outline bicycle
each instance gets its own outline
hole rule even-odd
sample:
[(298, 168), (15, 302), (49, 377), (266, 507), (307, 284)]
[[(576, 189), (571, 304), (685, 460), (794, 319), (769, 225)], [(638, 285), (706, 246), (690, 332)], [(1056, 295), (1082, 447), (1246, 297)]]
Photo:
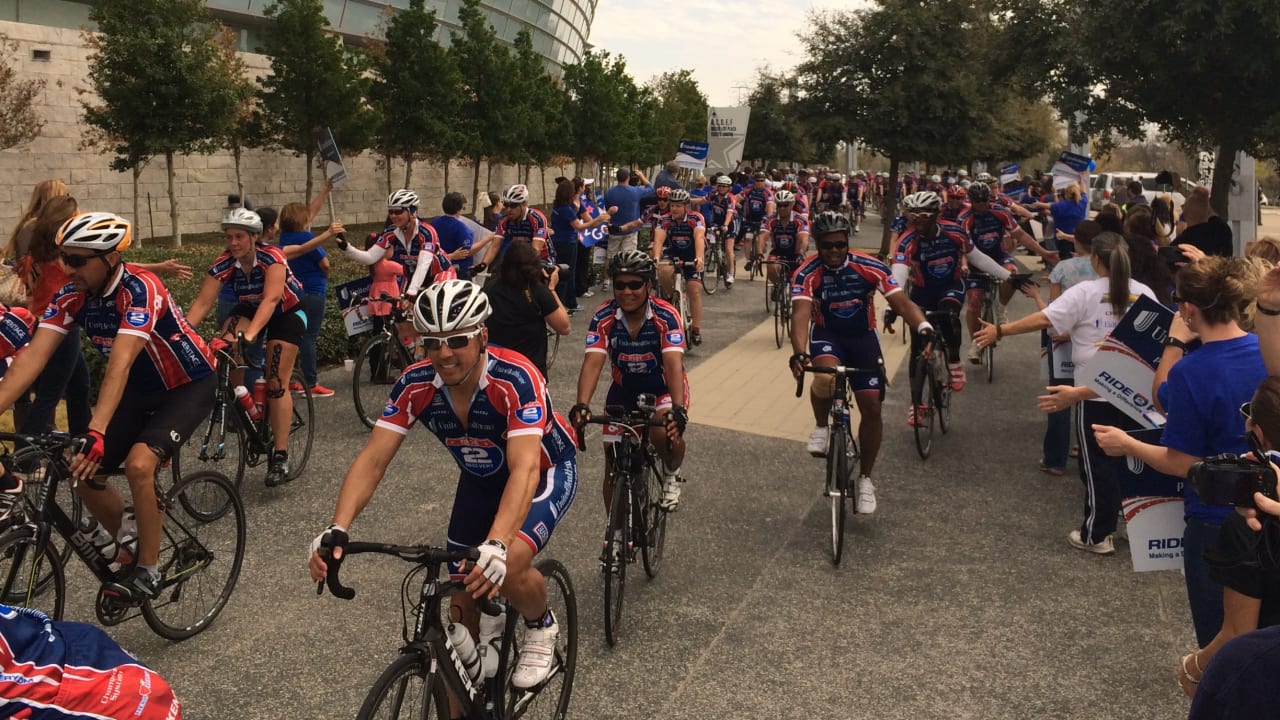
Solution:
[[(451, 697), (465, 717), (475, 720), (506, 720), (526, 716), (541, 698), (551, 698), (552, 717), (564, 719), (569, 706), (575, 672), (578, 634), (576, 597), (568, 572), (559, 561), (544, 559), (534, 565), (547, 579), (548, 603), (561, 626), (550, 677), (532, 689), (516, 689), (510, 681), (516, 663), (517, 625), (523, 621), (501, 598), (476, 602), (483, 615), (494, 618), (505, 615), (501, 636), (491, 640), (483, 636), (477, 653), (477, 644), (465, 627), (443, 620), (443, 601), (453, 592), (465, 592), (462, 581), (440, 581), (440, 572), (445, 563), (479, 559), (477, 549), (451, 551), (426, 545), (402, 546), (378, 543), (349, 542), (341, 559), (333, 560), (327, 547), (321, 547), (329, 569), (324, 582), (335, 597), (348, 600), (355, 598), (355, 591), (342, 585), (339, 577), (340, 565), (350, 556), (366, 553), (388, 554), (414, 564), (401, 583), (402, 609), (402, 635), (405, 645), (376, 681), (360, 708), (357, 718), (449, 718)], [(412, 583), (420, 573), (422, 585), (416, 600), (410, 595)], [(484, 662), (491, 649), (497, 649), (496, 663)], [(460, 644), (450, 637), (462, 630)]]
[[(754, 247), (755, 240), (760, 231), (760, 227), (764, 220), (759, 221), (742, 221), (746, 223), (746, 229), (744, 233), (745, 243), (745, 247)], [(763, 267), (758, 263), (753, 263), (749, 268), (748, 281), (753, 281), (758, 277), (764, 277), (764, 272)]]
[[(156, 498), (163, 516), (159, 569), (162, 577), (159, 596), (138, 602), (99, 590), (95, 605), (96, 618), (105, 626), (113, 626), (141, 614), (150, 629), (173, 642), (186, 639), (206, 629), (223, 610), (236, 584), (244, 556), (246, 529), (244, 507), (230, 479), (214, 470), (192, 471), (165, 492), (159, 487), (159, 468), (156, 479)], [(29, 493), (0, 537), (0, 601), (6, 604), (40, 609), (54, 619), (62, 619), (66, 596), (65, 562), (50, 540), (54, 532), (63, 539), (101, 584), (115, 582), (133, 569), (108, 559), (93, 546), (92, 533), (99, 525), (87, 514), (80, 520), (73, 519), (56, 503), (57, 486), (70, 479), (69, 460), (78, 451), (76, 439), (60, 433), (38, 436), (0, 433), (0, 443), (19, 443), (25, 446), (6, 453), (6, 463), (39, 489), (35, 503)], [(217, 592), (210, 600), (201, 599), (211, 589)], [(183, 604), (194, 597), (195, 604)]]
[[(875, 369), (863, 368), (810, 366), (803, 368), (806, 373), (834, 375), (836, 380), (830, 416), (828, 445), (826, 455), (826, 484), (825, 495), (831, 499), (831, 548), (833, 565), (839, 566), (843, 550), (845, 529), (849, 507), (855, 502), (856, 491), (851, 473), (859, 466), (861, 455), (857, 442), (853, 435), (848, 402), (847, 379), (850, 375), (865, 374), (874, 374), (880, 379), (880, 394), (883, 399), (887, 385), (883, 359), (879, 359)], [(796, 398), (803, 396), (803, 373), (797, 380)]]
[(949, 431), (952, 390), (947, 362), (948, 346), (941, 328), (957, 320), (952, 314), (944, 311), (928, 311), (924, 314), (932, 326), (938, 329), (933, 335), (930, 352), (925, 353), (923, 347), (920, 354), (913, 358), (913, 369), (911, 375), (911, 401), (916, 422), (913, 428), (917, 451), (923, 461), (930, 456), (935, 416), (943, 435)]
[[(547, 345), (546, 364), (546, 368), (548, 373), (555, 362), (559, 349), (561, 336), (548, 326), (545, 328)], [(567, 264), (560, 263), (554, 266), (558, 269), (561, 279), (567, 278), (570, 268)]]
[[(647, 427), (665, 427), (664, 423), (651, 417), (657, 398), (651, 394), (640, 394), (637, 399), (637, 409), (629, 412), (618, 406), (605, 406), (605, 417), (588, 419), (587, 424), (611, 425), (620, 429), (621, 437), (612, 449), (612, 467), (609, 482), (614, 486), (600, 561), (604, 586), (604, 625), (606, 642), (615, 647), (621, 635), (627, 565), (635, 563), (638, 549), (647, 576), (652, 579), (657, 576), (664, 554), (668, 512), (662, 507), (663, 475), (659, 459), (647, 436)], [(582, 427), (577, 427), (579, 450), (585, 450), (585, 437)]]
[[(236, 400), (231, 371), (252, 369), (262, 372), (263, 368), (244, 359), (242, 334), (231, 344), (218, 338), (211, 343), (217, 375), (214, 408), (202, 432), (198, 432), (191, 438), (199, 443), (194, 457), (200, 469), (215, 471), (231, 479), (238, 493), (247, 467), (257, 467), (267, 462), (274, 448), (274, 438), (269, 416), (270, 403), (262, 403), (260, 417), (255, 420)], [(289, 481), (297, 479), (306, 468), (314, 441), (315, 427), (314, 403), (309, 385), (303, 380), (300, 370), (295, 367), (290, 386), (303, 388), (294, 396), (289, 434), (290, 466)], [(183, 454), (181, 450), (173, 457), (172, 470), (175, 483), (182, 478)]]
[(682, 326), (687, 332), (691, 325), (691, 313), (683, 269), (688, 268), (696, 268), (696, 263), (692, 261), (681, 261), (664, 258), (660, 263), (674, 268), (672, 289), (671, 293), (666, 293), (659, 282), (658, 292), (659, 298), (668, 301), (676, 310)]
[[(722, 240), (717, 240), (715, 228), (708, 228), (706, 235), (705, 257), (704, 288), (708, 295), (714, 295), (718, 290), (717, 284), (722, 285), (727, 292), (731, 287), (727, 282), (727, 275), (729, 271), (726, 261)], [(716, 276), (714, 280), (710, 279), (712, 274)]]
[[(993, 325), (996, 324), (996, 303), (1001, 282), (993, 277), (979, 273), (974, 273), (971, 277), (975, 276), (983, 282), (984, 298), (980, 311), (979, 316), (982, 321)], [(994, 353), (996, 342), (982, 348), (980, 362), (986, 366), (987, 382), (991, 383), (994, 378)]]
[(778, 260), (770, 261), (761, 260), (757, 262), (778, 266), (780, 282), (776, 283), (766, 283), (766, 308), (772, 303), (772, 311), (775, 327), (775, 341), (777, 348), (781, 349), (789, 341), (791, 329), (791, 277), (799, 262), (799, 258), (786, 258)]
[(371, 430), (383, 413), (390, 393), (390, 388), (414, 360), (410, 351), (400, 339), (397, 328), (410, 320), (400, 307), (399, 300), (384, 293), (381, 297), (373, 300), (392, 304), (391, 320), (382, 319), (373, 335), (361, 348), (354, 364), (352, 389), (355, 408), (362, 423)]

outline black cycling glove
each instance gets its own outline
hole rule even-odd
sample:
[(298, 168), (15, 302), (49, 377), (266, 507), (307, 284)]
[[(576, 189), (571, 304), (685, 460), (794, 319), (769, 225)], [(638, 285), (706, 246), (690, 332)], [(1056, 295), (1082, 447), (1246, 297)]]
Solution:
[(684, 433), (688, 422), (688, 413), (685, 407), (678, 405), (674, 405), (668, 415), (669, 420), (675, 423), (677, 431), (682, 437)]

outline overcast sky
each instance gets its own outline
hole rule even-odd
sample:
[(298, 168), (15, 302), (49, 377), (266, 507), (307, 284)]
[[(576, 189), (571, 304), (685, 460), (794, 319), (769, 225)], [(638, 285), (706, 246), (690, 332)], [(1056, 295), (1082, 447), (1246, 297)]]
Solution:
[(788, 70), (798, 63), (800, 51), (796, 35), (811, 8), (831, 8), (850, 9), (870, 5), (866, 0), (676, 0), (668, 4), (639, 0), (599, 0), (588, 42), (597, 48), (625, 56), (631, 76), (640, 84), (668, 70), (691, 69), (712, 106), (735, 105), (750, 91), (739, 86), (752, 86), (757, 67), (767, 64), (774, 71)]

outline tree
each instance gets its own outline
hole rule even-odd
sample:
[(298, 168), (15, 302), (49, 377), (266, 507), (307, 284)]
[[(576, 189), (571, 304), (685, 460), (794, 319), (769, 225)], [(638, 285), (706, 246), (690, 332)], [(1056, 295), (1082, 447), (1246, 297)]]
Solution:
[(767, 69), (762, 69), (758, 75), (755, 87), (750, 92), (748, 103), (752, 109), (743, 154), (744, 158), (763, 161), (771, 166), (780, 161), (800, 160), (810, 154), (806, 147), (807, 140), (802, 113), (794, 99), (796, 89), (794, 81), (782, 75), (773, 74)]
[(589, 50), (579, 63), (565, 66), (563, 77), (565, 88), (570, 98), (569, 119), (575, 152), (575, 162), (580, 166), (588, 159), (603, 162), (617, 158), (630, 122), (633, 107), (629, 105), (629, 87), (635, 86), (626, 72), (625, 60), (620, 56), (612, 57), (605, 51)]
[(99, 0), (89, 12), (100, 32), (84, 34), (90, 53), (89, 77), (100, 102), (82, 101), (84, 122), (101, 130), (105, 137), (122, 140), (115, 167), (129, 167), (139, 171), (142, 157), (165, 156), (173, 247), (180, 247), (179, 208), (175, 182), (174, 155), (211, 151), (214, 137), (223, 134), (234, 119), (238, 98), (234, 84), (219, 72), (218, 25), (209, 19), (201, 0), (138, 0), (127, 3)]
[(228, 83), (235, 97), (233, 119), (215, 139), (219, 146), (231, 152), (234, 164), (236, 192), (243, 200), (242, 159), (244, 148), (264, 146), (262, 120), (253, 82), (247, 77), (244, 64), (236, 48), (237, 32), (224, 27), (217, 37), (218, 54), (214, 72)]
[(328, 126), (342, 151), (355, 154), (368, 147), (373, 119), (364, 101), (367, 85), (364, 57), (356, 51), (345, 48), (339, 36), (327, 33), (322, 0), (276, 0), (263, 11), (270, 22), (264, 27), (262, 52), (271, 57), (271, 74), (260, 80), (260, 99), (265, 133), (272, 145), (306, 158), (306, 198), (313, 195), (313, 174), (318, 147), (313, 134), (317, 130)]
[(37, 137), (45, 124), (35, 107), (35, 102), (45, 88), (45, 80), (21, 80), (10, 62), (19, 45), (0, 33), (0, 149), (6, 149), (26, 144)]
[[(515, 76), (521, 80), (513, 86), (512, 101), (521, 108), (514, 114), (527, 119), (517, 129), (517, 143), (522, 152), (516, 159), (541, 168), (558, 156), (568, 152), (571, 144), (571, 136), (566, 113), (566, 95), (557, 82), (550, 74), (541, 56), (534, 51), (531, 34), (523, 28), (516, 37), (514, 54)], [(522, 182), (528, 183), (528, 166)]]
[(496, 32), (488, 22), (477, 0), (463, 0), (458, 16), (463, 32), (453, 33), (449, 51), (462, 78), (463, 105), (455, 121), (459, 154), (471, 160), (474, 168), (472, 198), (478, 197), (480, 180), (479, 168), (482, 159), (495, 157), (514, 150), (514, 128), (521, 118), (505, 111), (509, 89), (506, 79), (514, 65), (509, 51), (498, 43)]
[(668, 159), (673, 156), (680, 140), (705, 141), (707, 136), (708, 101), (690, 70), (683, 69), (676, 71), (663, 73), (647, 85), (659, 101), (660, 115), (660, 146), (665, 149)]
[(374, 146), (386, 157), (399, 157), (405, 164), (404, 187), (411, 186), (413, 164), (416, 159), (435, 158), (447, 162), (454, 154), (452, 125), (462, 103), (461, 76), (451, 56), (435, 38), (437, 24), (435, 10), (425, 10), (424, 0), (411, 0), (408, 8), (396, 12), (387, 23), (384, 42), (374, 45), (372, 67), (374, 77), (369, 93), (370, 102), (380, 110)]

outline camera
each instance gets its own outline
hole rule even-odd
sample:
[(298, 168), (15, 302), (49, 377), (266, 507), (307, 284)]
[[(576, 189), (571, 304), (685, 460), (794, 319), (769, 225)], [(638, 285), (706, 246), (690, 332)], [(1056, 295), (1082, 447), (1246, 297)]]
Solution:
[(1259, 493), (1273, 500), (1277, 500), (1277, 479), (1269, 463), (1231, 454), (1224, 454), (1206, 458), (1192, 465), (1186, 478), (1206, 505), (1229, 505), (1240, 507), (1255, 508), (1254, 494)]
[(1163, 246), (1158, 248), (1157, 253), (1171, 269), (1176, 269), (1177, 266), (1188, 263), (1187, 258), (1177, 246)]

